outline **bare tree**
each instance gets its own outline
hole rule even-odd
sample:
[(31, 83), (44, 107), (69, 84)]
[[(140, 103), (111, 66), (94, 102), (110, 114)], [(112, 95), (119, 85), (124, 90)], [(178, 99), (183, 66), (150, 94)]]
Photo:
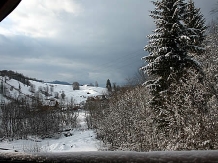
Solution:
[(73, 82), (72, 86), (73, 84), (73, 90), (79, 90), (80, 88), (79, 87), (79, 83), (77, 82)]

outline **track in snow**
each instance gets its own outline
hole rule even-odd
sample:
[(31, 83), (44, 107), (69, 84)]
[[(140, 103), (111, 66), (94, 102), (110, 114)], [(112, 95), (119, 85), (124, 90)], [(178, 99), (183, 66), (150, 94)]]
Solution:
[(49, 152), (66, 152), (89, 151), (98, 151), (100, 144), (100, 140), (99, 142), (96, 138), (96, 135), (93, 130), (88, 130), (87, 124), (86, 121), (85, 111), (81, 110), (77, 112), (79, 113), (77, 120), (78, 121), (77, 128), (71, 133), (74, 135), (67, 137), (62, 138), (55, 140), (50, 140), (48, 144), (42, 146), (42, 149)]

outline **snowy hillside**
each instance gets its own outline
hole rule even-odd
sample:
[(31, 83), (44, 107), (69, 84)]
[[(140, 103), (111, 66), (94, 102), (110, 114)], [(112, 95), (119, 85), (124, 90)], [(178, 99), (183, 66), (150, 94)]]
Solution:
[[(64, 94), (64, 102), (68, 102), (73, 100), (75, 104), (79, 104), (86, 101), (88, 97), (93, 97), (100, 96), (107, 93), (107, 88), (89, 86), (87, 85), (80, 86), (80, 90), (73, 90), (73, 89), (72, 85), (67, 85), (55, 84), (39, 82), (31, 80), (30, 81), (31, 85), (29, 86), (26, 85), (16, 80), (7, 78), (8, 77), (3, 77), (3, 85), (5, 92), (5, 94), (12, 97), (16, 99), (20, 96), (34, 96), (37, 92), (41, 92), (40, 95), (42, 99), (43, 97), (43, 101), (54, 99), (59, 102), (62, 100), (62, 94)], [(44, 93), (47, 92), (47, 94)]]
[[(33, 80), (20, 79), (19, 81), (7, 76), (1, 77), (0, 75), (1, 83), (1, 92), (3, 95), (0, 100), (4, 101), (6, 103), (0, 109), (0, 132), (0, 153), (6, 149), (9, 149), (13, 151), (28, 152), (58, 152), (81, 151), (97, 151), (100, 147), (102, 143), (96, 139), (96, 133), (92, 130), (88, 128), (86, 118), (89, 112), (81, 107), (89, 97), (100, 98), (104, 96), (107, 92), (107, 88), (96, 87), (85, 85), (79, 87), (79, 90), (74, 90), (72, 85), (67, 85), (46, 83)], [(22, 101), (26, 101), (26, 103), (22, 103)], [(55, 107), (57, 103), (59, 107)], [(80, 105), (80, 107), (76, 106)]]

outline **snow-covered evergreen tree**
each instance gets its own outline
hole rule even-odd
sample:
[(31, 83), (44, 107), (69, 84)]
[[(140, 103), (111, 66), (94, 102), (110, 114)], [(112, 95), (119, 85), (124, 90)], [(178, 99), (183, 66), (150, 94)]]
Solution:
[(201, 68), (198, 62), (194, 60), (190, 54), (190, 52), (198, 52), (204, 48), (200, 47), (203, 40), (204, 22), (199, 10), (195, 8), (193, 3), (189, 2), (189, 4), (184, 2), (184, 0), (163, 0), (159, 1), (153, 1), (153, 3), (156, 7), (154, 11), (151, 11), (151, 17), (155, 19), (155, 23), (157, 28), (153, 31), (154, 33), (148, 36), (149, 40), (149, 44), (143, 48), (150, 53), (148, 56), (142, 57), (149, 63), (140, 69), (144, 70), (150, 76), (154, 76), (154, 80), (147, 81), (145, 84), (150, 88), (152, 92), (157, 98), (156, 102), (159, 101), (159, 92), (164, 91), (168, 89), (171, 83), (179, 81), (186, 72), (188, 68), (192, 67), (201, 72)]
[(108, 79), (106, 83), (106, 87), (108, 90), (109, 91), (113, 90), (112, 89), (111, 83), (109, 79)]
[(203, 41), (205, 40), (206, 34), (205, 36), (205, 31), (207, 28), (205, 24), (205, 20), (203, 17), (203, 16), (200, 11), (200, 8), (195, 8), (195, 6), (193, 0), (189, 0), (189, 1), (186, 8), (186, 12), (185, 16), (184, 21), (188, 29), (187, 28), (188, 35), (190, 39), (189, 44), (189, 54), (192, 55), (202, 54), (202, 52), (206, 49), (202, 48)]
[[(174, 105), (170, 99), (171, 96), (174, 96), (177, 87), (172, 87), (172, 85), (185, 85), (189, 79), (190, 73), (191, 72), (197, 73), (196, 77), (202, 77), (203, 74), (201, 66), (193, 57), (197, 54), (200, 55), (204, 48), (203, 48), (202, 44), (204, 37), (204, 31), (205, 29), (203, 17), (201, 15), (199, 10), (194, 7), (194, 3), (191, 0), (188, 4), (183, 0), (158, 0), (152, 2), (156, 7), (154, 11), (151, 11), (151, 17), (155, 19), (156, 28), (151, 35), (148, 36), (149, 42), (144, 49), (149, 52), (148, 56), (142, 57), (149, 63), (140, 69), (144, 70), (152, 79), (144, 83), (149, 89), (153, 95), (149, 103), (155, 114), (154, 121), (158, 132), (168, 136), (172, 120), (169, 116), (174, 113), (169, 107), (169, 105)], [(175, 90), (171, 89), (175, 88)]]

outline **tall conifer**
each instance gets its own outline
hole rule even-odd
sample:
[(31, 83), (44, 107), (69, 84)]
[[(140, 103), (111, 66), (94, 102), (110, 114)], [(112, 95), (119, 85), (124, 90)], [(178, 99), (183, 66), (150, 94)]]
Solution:
[(167, 90), (172, 82), (177, 82), (185, 74), (187, 69), (191, 67), (195, 68), (196, 70), (201, 71), (201, 67), (197, 61), (193, 59), (192, 53), (199, 53), (203, 49), (201, 45), (204, 38), (204, 31), (205, 29), (203, 17), (200, 13), (199, 9), (196, 9), (191, 0), (189, 3), (185, 3), (184, 0), (162, 0), (160, 1), (153, 1), (153, 4), (156, 6), (154, 11), (151, 11), (151, 16), (154, 20), (157, 28), (152, 32), (154, 33), (148, 36), (149, 42), (144, 49), (149, 52), (149, 55), (142, 58), (145, 59), (148, 64), (140, 69), (144, 70), (149, 76), (153, 76), (154, 80), (147, 81), (145, 84), (149, 87), (152, 93), (156, 96), (162, 91)]

